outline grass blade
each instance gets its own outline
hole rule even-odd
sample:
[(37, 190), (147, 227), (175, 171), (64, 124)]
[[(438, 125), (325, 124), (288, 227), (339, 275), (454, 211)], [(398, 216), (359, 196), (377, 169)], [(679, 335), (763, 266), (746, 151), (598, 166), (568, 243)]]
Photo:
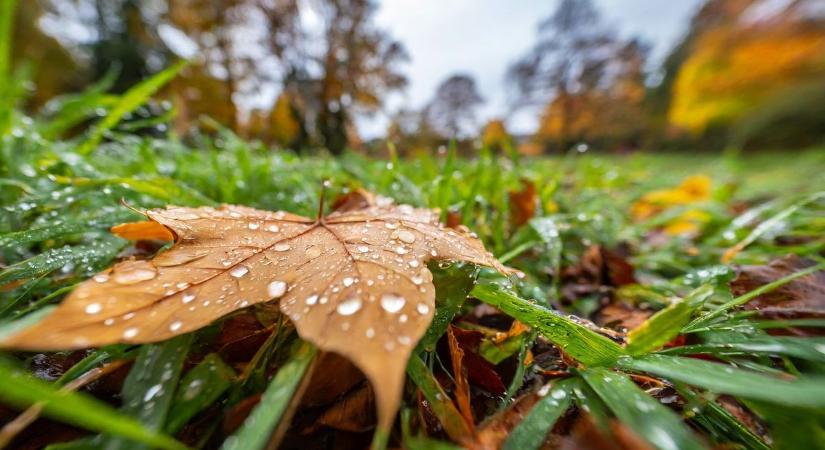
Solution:
[(721, 342), (706, 343), (676, 347), (663, 350), (659, 354), (678, 355), (710, 354), (717, 355), (746, 355), (759, 354), (789, 356), (812, 361), (825, 363), (825, 338), (808, 338), (760, 336), (743, 341)]
[(626, 348), (627, 352), (632, 355), (641, 355), (657, 349), (679, 335), (683, 326), (689, 322), (693, 314), (714, 292), (714, 288), (708, 284), (691, 292), (686, 298), (659, 311), (633, 330), (628, 333), (628, 342)]
[(678, 416), (671, 410), (664, 406), (637, 386), (628, 376), (601, 368), (593, 368), (582, 372), (583, 377), (589, 385), (609, 407), (619, 420), (657, 448), (663, 450), (699, 450), (705, 448)]
[[(164, 426), (174, 398), (183, 364), (193, 338), (191, 334), (179, 336), (161, 344), (147, 345), (140, 348), (137, 358), (124, 383), (121, 394), (123, 401), (122, 411), (134, 417), (151, 430), (161, 430)], [(144, 448), (131, 440), (120, 438), (111, 438), (104, 441), (103, 445), (107, 450)]]
[(825, 191), (821, 191), (810, 195), (782, 210), (773, 216), (762, 222), (756, 227), (752, 231), (746, 238), (739, 242), (734, 246), (725, 251), (722, 258), (722, 262), (726, 263), (731, 261), (740, 252), (763, 235), (782, 223), (786, 219), (802, 207), (819, 199), (825, 197)]
[(619, 360), (619, 366), (626, 369), (649, 373), (672, 380), (704, 388), (716, 393), (736, 395), (740, 397), (800, 408), (825, 408), (825, 378), (801, 378), (791, 381), (763, 375), (717, 363), (690, 358), (662, 355), (650, 355), (640, 358), (627, 358)]
[(172, 450), (184, 450), (185, 446), (172, 438), (148, 427), (116, 410), (110, 406), (94, 398), (82, 393), (69, 391), (60, 391), (57, 387), (33, 377), (13, 367), (6, 361), (0, 359), (0, 382), (4, 386), (0, 391), (0, 398), (5, 402), (19, 408), (23, 408), (39, 402), (43, 404), (43, 414), (54, 419), (86, 429), (106, 434), (119, 436), (157, 448)]
[(136, 85), (128, 90), (113, 107), (107, 116), (95, 125), (86, 141), (81, 144), (76, 151), (79, 155), (86, 155), (90, 153), (98, 146), (105, 134), (116, 126), (125, 115), (135, 110), (148, 100), (154, 93), (174, 78), (177, 74), (188, 62), (180, 61)]
[(228, 366), (217, 354), (213, 353), (206, 356), (203, 361), (189, 371), (182, 380), (174, 398), (166, 427), (168, 433), (173, 434), (180, 430), (191, 418), (218, 399), (232, 384), (232, 380), (236, 375), (233, 369)]
[(9, 123), (13, 108), (13, 103), (10, 97), (11, 85), (11, 63), (12, 39), (16, 5), (17, 0), (4, 0), (0, 2), (0, 136), (4, 135), (8, 129)]
[(625, 354), (624, 349), (614, 342), (584, 326), (539, 305), (532, 303), (517, 296), (499, 283), (483, 280), (471, 292), (472, 296), (499, 309), (505, 313), (534, 328), (570, 356), (585, 365), (592, 366), (612, 365), (621, 356)]
[(436, 297), (437, 307), (430, 326), (420, 341), (414, 354), (418, 354), (422, 351), (433, 351), (438, 340), (446, 332), (447, 328), (455, 315), (459, 310), (473, 287), (478, 273), (478, 267), (471, 264), (461, 263), (455, 263), (446, 268), (440, 268), (436, 262), (430, 265), (433, 276), (433, 282), (436, 287)]
[(0, 274), (0, 286), (13, 281), (38, 277), (70, 264), (74, 264), (78, 262), (103, 261), (107, 262), (114, 258), (121, 248), (125, 245), (125, 241), (114, 237), (107, 237), (91, 244), (79, 246), (58, 248), (50, 250), (5, 268)]
[(503, 445), (502, 450), (534, 450), (539, 448), (546, 438), (547, 434), (561, 415), (568, 409), (572, 401), (573, 393), (573, 386), (578, 381), (574, 379), (567, 379), (559, 382), (552, 386), (548, 385), (542, 388), (544, 396), (528, 413), (520, 423), (513, 429)]
[(443, 426), (445, 431), (450, 438), (457, 442), (461, 442), (469, 438), (471, 433), (468, 426), (455, 406), (424, 363), (418, 356), (411, 357), (407, 367), (407, 373), (410, 378), (421, 391), (429, 403), (432, 410)]
[(274, 431), (284, 416), (291, 402), (299, 389), (305, 375), (316, 355), (317, 349), (309, 343), (302, 342), (290, 358), (279, 370), (262, 396), (260, 402), (238, 430), (223, 443), (221, 450), (260, 450), (266, 447)]
[(719, 316), (731, 308), (744, 304), (756, 297), (779, 287), (796, 279), (810, 274), (825, 268), (825, 262), (823, 262), (792, 274), (788, 275), (735, 298), (721, 305), (712, 311), (698, 318), (687, 325), (683, 331), (688, 332), (693, 331)]

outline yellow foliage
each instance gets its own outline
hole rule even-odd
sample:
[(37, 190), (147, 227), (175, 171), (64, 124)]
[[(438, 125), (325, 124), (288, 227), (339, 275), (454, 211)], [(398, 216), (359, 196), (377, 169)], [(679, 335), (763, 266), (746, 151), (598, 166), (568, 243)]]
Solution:
[[(674, 188), (651, 191), (640, 198), (631, 208), (631, 214), (635, 220), (642, 220), (650, 218), (672, 207), (690, 205), (708, 200), (712, 192), (712, 182), (710, 178), (704, 175), (693, 175), (684, 179), (680, 185)], [(706, 212), (699, 209), (689, 209), (665, 225), (663, 231), (671, 235), (692, 234), (698, 232), (702, 225), (710, 220), (711, 216)]]
[(822, 77), (825, 72), (825, 33), (819, 28), (784, 19), (755, 25), (743, 26), (740, 21), (708, 30), (698, 37), (694, 43), (690, 55), (681, 67), (675, 81), (673, 102), (668, 115), (672, 123), (695, 132), (702, 132), (709, 124), (725, 124), (739, 118), (781, 90), (799, 83)]
[(507, 130), (503, 121), (499, 119), (492, 119), (483, 128), (481, 137), (482, 143), (485, 146), (492, 149), (502, 149), (509, 144), (511, 138)]

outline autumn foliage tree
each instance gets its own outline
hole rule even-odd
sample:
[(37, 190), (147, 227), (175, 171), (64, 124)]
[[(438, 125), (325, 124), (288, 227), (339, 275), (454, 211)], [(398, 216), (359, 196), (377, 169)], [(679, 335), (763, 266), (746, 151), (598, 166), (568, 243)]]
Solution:
[[(755, 112), (783, 101), (800, 86), (819, 85), (819, 91), (825, 92), (822, 76), (825, 71), (825, 14), (815, 8), (817, 2), (810, 0), (793, 1), (776, 11), (766, 10), (760, 1), (717, 1), (710, 1), (698, 15), (705, 18), (713, 10), (727, 13), (712, 21), (695, 22), (694, 27), (699, 27), (693, 34), (689, 54), (679, 69), (673, 90), (673, 98), (669, 111), (669, 119), (674, 124), (698, 135), (714, 128), (734, 126)], [(818, 110), (809, 108), (807, 115), (803, 108), (798, 112), (800, 120)], [(801, 103), (807, 96), (797, 96)]]
[(644, 71), (648, 47), (638, 40), (622, 41), (603, 23), (592, 2), (566, 0), (561, 2), (554, 13), (539, 26), (539, 38), (533, 49), (510, 68), (509, 79), (514, 87), (517, 105), (539, 105), (542, 111), (536, 138), (548, 147), (563, 150), (582, 140), (601, 143), (607, 146), (635, 146), (646, 123), (642, 104), (645, 96)]

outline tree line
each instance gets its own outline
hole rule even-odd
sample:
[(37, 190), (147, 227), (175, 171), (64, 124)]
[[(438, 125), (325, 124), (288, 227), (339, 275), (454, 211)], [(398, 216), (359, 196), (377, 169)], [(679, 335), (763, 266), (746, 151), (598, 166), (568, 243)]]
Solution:
[[(34, 82), (27, 108), (42, 112), (51, 97), (85, 87), (96, 80), (109, 80), (106, 89), (119, 93), (183, 56), (192, 61), (162, 94), (175, 106), (174, 127), (179, 133), (208, 132), (218, 125), (278, 147), (296, 149), (325, 148), (336, 154), (348, 147), (382, 149), (389, 140), (404, 152), (428, 151), (454, 138), (469, 148), (479, 144), (534, 153), (565, 151), (578, 145), (616, 151), (640, 149), (800, 146), (825, 143), (825, 11), (820, 0), (791, 0), (777, 3), (760, 0), (707, 0), (693, 17), (687, 33), (662, 64), (650, 62), (650, 45), (638, 37), (623, 37), (607, 23), (590, 0), (560, 0), (550, 15), (540, 22), (533, 47), (510, 64), (504, 79), (511, 106), (503, 116), (480, 123), (477, 112), (485, 101), (471, 75), (459, 73), (445, 79), (425, 106), (388, 111), (387, 97), (407, 86), (403, 65), (409, 58), (403, 44), (375, 23), (376, 3), (370, 0), (44, 0), (19, 3), (15, 25), (14, 62)], [(385, 138), (363, 143), (354, 120), (381, 112), (391, 116)], [(536, 133), (516, 137), (507, 132), (508, 118), (522, 110), (538, 115)]]

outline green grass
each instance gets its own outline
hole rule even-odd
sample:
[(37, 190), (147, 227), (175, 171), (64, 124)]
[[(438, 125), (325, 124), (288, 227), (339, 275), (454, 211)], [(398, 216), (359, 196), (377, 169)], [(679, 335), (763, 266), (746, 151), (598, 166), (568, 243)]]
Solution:
[[(725, 444), (761, 449), (767, 445), (718, 404), (716, 395), (729, 393), (753, 409), (766, 424), (777, 448), (820, 445), (825, 414), (825, 370), (821, 338), (776, 337), (767, 333), (799, 322), (750, 320), (736, 309), (751, 297), (733, 297), (727, 285), (734, 264), (762, 264), (791, 252), (821, 262), (825, 244), (825, 151), (745, 155), (734, 158), (700, 153), (616, 156), (572, 153), (553, 157), (516, 159), (481, 149), (470, 158), (453, 154), (388, 161), (351, 152), (336, 159), (320, 153), (304, 156), (242, 140), (229, 132), (182, 137), (122, 124), (175, 69), (103, 104), (109, 114), (73, 140), (53, 137), (54, 125), (95, 117), (101, 94), (96, 91), (61, 100), (72, 107), (43, 117), (12, 110), (10, 130), (0, 137), (0, 282), (0, 333), (22, 325), (61, 300), (76, 284), (136, 249), (132, 244), (109, 235), (110, 225), (140, 218), (120, 203), (142, 207), (231, 203), (312, 215), (317, 207), (322, 180), (332, 180), (331, 197), (361, 187), (408, 203), (458, 213), (460, 221), (478, 233), (489, 249), (526, 274), (518, 281), (463, 266), (433, 267), (438, 295), (437, 318), (411, 361), (405, 406), (415, 408), (418, 388), (448, 431), (427, 436), (427, 428), (406, 416), (390, 436), (379, 436), (374, 442), (418, 448), (447, 448), (446, 439), (456, 444), (470, 432), (450, 400), (449, 363), (433, 350), (451, 322), (463, 328), (471, 325), (464, 317), (483, 301), (531, 327), (539, 335), (521, 339), (499, 359), (519, 365), (530, 351), (551, 342), (564, 352), (567, 380), (563, 384), (539, 372), (537, 362), (516, 372), (503, 401), (494, 400), (477, 422), (511, 406), (508, 400), (544, 387), (550, 394), (507, 439), (506, 448), (537, 448), (553, 425), (573, 405), (587, 409), (596, 420), (613, 417), (655, 447), (663, 449)], [(59, 389), (61, 381), (47, 383), (25, 375), (36, 354), (6, 353), (0, 367), (1, 401), (18, 409), (42, 401), (45, 415), (88, 431), (89, 436), (58, 448), (180, 447), (170, 434), (196, 448), (264, 448), (274, 430), (286, 431), (295, 394), (315, 354), (266, 308), (256, 310), (257, 318), (279, 330), (258, 346), (242, 368), (229, 366), (213, 342), (225, 319), (199, 332), (158, 345), (105, 349), (87, 356), (64, 376), (72, 378), (115, 359), (136, 359), (122, 386), (118, 412), (89, 393), (67, 394)], [(639, 284), (615, 292), (629, 302), (645, 303), (660, 312), (633, 333), (627, 349), (585, 322), (599, 306), (596, 295), (584, 294), (571, 303), (561, 301), (560, 269), (577, 266), (588, 248), (597, 244), (609, 248), (627, 245)], [(677, 207), (642, 222), (631, 218), (632, 203), (651, 190), (677, 186), (686, 175), (705, 174), (713, 180), (712, 196), (686, 208)], [(534, 219), (519, 228), (511, 224), (509, 191), (519, 189), (526, 178), (536, 184), (539, 204)], [(651, 239), (651, 233), (687, 209), (701, 209), (709, 217), (696, 236)], [(680, 393), (682, 402), (668, 407), (632, 381), (636, 373), (659, 379)], [(245, 399), (263, 394), (261, 404), (236, 431), (219, 426)], [(679, 347), (660, 350), (662, 345), (689, 332), (692, 354), (710, 355), (715, 363), (681, 356)], [(746, 244), (731, 264), (720, 263), (725, 250), (741, 242)], [(783, 246), (776, 236), (805, 238)], [(156, 400), (149, 407), (140, 401), (150, 395)], [(806, 325), (823, 328), (822, 321), (812, 320)], [(790, 413), (805, 420), (786, 420)]]

